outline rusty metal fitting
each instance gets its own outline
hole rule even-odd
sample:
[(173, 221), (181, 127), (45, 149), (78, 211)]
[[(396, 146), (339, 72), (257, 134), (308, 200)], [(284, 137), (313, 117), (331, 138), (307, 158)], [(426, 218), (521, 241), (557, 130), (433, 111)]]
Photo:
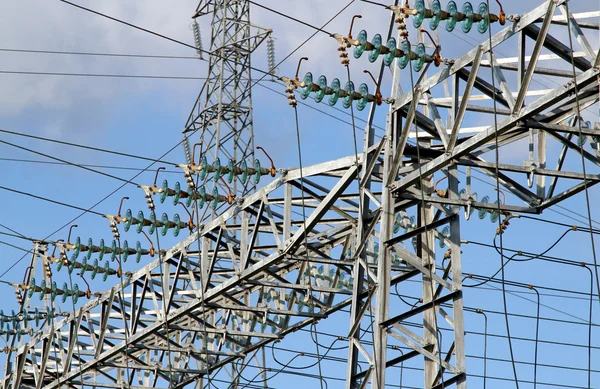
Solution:
[(439, 50), (440, 46), (436, 43), (431, 35), (427, 30), (421, 28), (421, 32), (425, 33), (428, 36), (435, 48), (435, 49), (432, 55), (433, 62), (436, 67), (439, 67), (442, 61), (441, 54), (440, 56)]
[(199, 146), (200, 146), (200, 157), (201, 159), (202, 152), (202, 148), (203, 142), (197, 142), (199, 143), (195, 143), (192, 150), (192, 155), (191, 166), (194, 166), (195, 164), (195, 155), (196, 147)]
[(376, 92), (374, 96), (375, 97), (375, 101), (378, 106), (381, 105), (383, 100), (382, 95), (380, 91), (380, 87), (376, 80), (370, 71), (366, 70), (363, 71), (363, 72), (369, 75), (374, 83), (376, 87)]
[(121, 213), (122, 207), (124, 200), (129, 200), (129, 197), (125, 196), (120, 201), (119, 210), (118, 208), (117, 218), (121, 219)]
[(70, 226), (68, 235), (66, 243), (67, 249), (68, 250), (71, 243), (70, 244), (70, 239), (73, 228), (78, 227), (78, 225), (76, 224), (74, 224)]
[(151, 240), (148, 235), (147, 235), (145, 231), (141, 230), (142, 233), (146, 238), (149, 242), (150, 244), (149, 253), (151, 257), (155, 257), (154, 256), (156, 253), (156, 251)]
[(256, 146), (256, 148), (262, 151), (270, 161), (271, 165), (269, 169), (269, 174), (270, 172), (271, 177), (275, 177), (277, 171), (275, 167), (274, 163), (272, 159), (263, 147), (259, 146)]
[(191, 232), (195, 227), (195, 224), (194, 224), (192, 215), (187, 208), (182, 202), (179, 202), (179, 203), (184, 209), (188, 215), (189, 216), (188, 227)]

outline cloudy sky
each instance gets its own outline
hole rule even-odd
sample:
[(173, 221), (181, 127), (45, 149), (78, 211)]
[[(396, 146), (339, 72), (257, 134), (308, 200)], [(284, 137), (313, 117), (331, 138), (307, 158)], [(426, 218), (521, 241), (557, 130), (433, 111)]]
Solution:
[[(3, 0), (0, 7), (0, 129), (45, 137), (148, 157), (157, 158), (178, 144), (187, 118), (206, 76), (206, 63), (197, 59), (194, 50), (76, 8), (58, 0)], [(0, 195), (0, 231), (9, 232), (8, 228), (28, 237), (57, 239), (66, 237), (66, 229), (54, 232), (82, 212), (44, 202), (9, 191), (16, 190), (87, 208), (103, 200), (94, 209), (101, 213), (114, 213), (122, 196), (129, 196), (131, 209), (143, 208), (143, 192), (132, 184), (103, 199), (122, 185), (121, 181), (75, 167), (27, 162), (50, 160), (4, 143), (0, 143), (1, 186)], [(193, 45), (193, 36), (189, 25), (198, 1), (190, 0), (101, 1), (77, 0), (79, 4)], [(284, 87), (265, 81), (253, 89), (256, 144), (265, 146), (279, 167), (297, 166), (294, 119), (283, 93)], [(332, 110), (325, 104), (308, 103), (327, 114), (300, 105), (303, 155), (306, 165), (352, 154), (353, 148), (349, 111)], [(94, 169), (128, 180), (138, 173), (134, 169), (146, 168), (147, 162), (0, 133), (0, 140), (80, 164), (103, 165)], [(336, 42), (325, 34), (318, 34), (279, 67), (280, 74), (293, 76), (299, 58), (306, 55), (310, 58), (300, 71), (345, 80), (346, 70), (339, 62)], [(311, 29), (254, 6), (252, 10), (252, 23), (273, 30), (278, 61), (314, 33)], [(312, 0), (294, 1), (256, 0), (263, 4), (318, 26), (323, 24), (347, 4), (346, 0)], [(356, 22), (355, 33), (366, 28), (370, 37), (376, 33), (387, 34), (389, 12), (376, 6), (356, 1), (325, 29), (330, 32), (347, 33), (352, 14), (362, 14), (363, 18)], [(474, 30), (469, 34), (439, 32), (439, 42), (446, 57), (455, 58), (486, 38)], [(0, 236), (0, 240), (17, 246), (0, 245), (0, 275), (30, 248), (29, 242)], [(88, 214), (77, 220), (77, 235), (109, 237), (108, 222), (96, 215)], [(10, 50), (36, 50), (172, 56), (180, 58), (160, 59), (27, 53)], [(17, 74), (13, 72), (189, 77), (193, 79), (154, 79)], [(363, 69), (378, 71), (379, 63), (371, 64), (365, 59), (350, 63), (354, 83), (370, 82)], [(517, 14), (530, 9), (542, 1), (505, 0), (503, 5), (508, 14)], [(260, 47), (251, 61), (254, 67), (267, 70), (265, 47)], [(28, 257), (1, 279), (21, 280)], [(205, 50), (209, 48), (210, 19), (199, 18)], [(176, 163), (185, 161), (182, 148), (177, 146), (163, 160)], [(524, 146), (511, 150), (513, 162), (522, 163), (528, 149)], [(570, 1), (574, 12), (590, 10), (591, 1)], [(498, 47), (497, 57), (515, 56), (514, 45)], [(554, 88), (558, 85), (544, 78), (531, 85), (537, 89)], [(134, 178), (135, 183), (151, 184), (154, 172)], [(382, 90), (385, 97), (389, 95), (391, 77), (387, 73)], [(356, 114), (359, 131), (364, 125), (365, 112)], [(167, 172), (165, 178), (182, 181), (180, 175)], [(484, 125), (475, 118), (464, 122), (470, 126)], [(384, 125), (384, 114), (378, 116), (375, 124)], [(598, 36), (589, 36), (590, 40), (597, 49)], [(5, 311), (17, 306), (12, 303), (1, 306)], [(402, 77), (403, 87), (409, 85), (408, 77)], [(362, 145), (362, 132), (357, 131), (358, 141)]]

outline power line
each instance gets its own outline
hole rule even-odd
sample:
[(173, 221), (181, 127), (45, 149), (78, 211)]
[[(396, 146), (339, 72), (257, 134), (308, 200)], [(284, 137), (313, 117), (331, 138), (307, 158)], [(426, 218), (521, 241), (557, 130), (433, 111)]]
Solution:
[(123, 156), (131, 158), (143, 160), (148, 161), (159, 162), (175, 166), (178, 164), (162, 160), (156, 161), (154, 159), (133, 154), (100, 148), (87, 145), (64, 141), (59, 140), (35, 135), (26, 133), (23, 133), (0, 129), (0, 133), (4, 133), (34, 139), (45, 141), (78, 148), (111, 154)]
[(0, 139), (0, 143), (4, 144), (38, 155), (57, 161), (89, 171), (101, 175), (120, 181), (125, 182), (126, 184), (139, 185), (130, 181), (114, 175), (97, 170), (75, 163), (52, 156), (32, 149), (1, 140)]
[[(14, 162), (25, 163), (31, 163), (52, 165), (67, 166), (71, 166), (70, 164), (61, 162), (45, 161), (36, 160), (32, 160), (13, 158), (0, 158), (0, 161)], [(142, 171), (145, 169), (139, 168), (128, 167), (120, 166), (102, 165), (88, 164), (80, 164), (80, 166), (95, 168), (110, 169), (120, 170), (135, 171)], [(181, 176), (182, 172), (181, 171), (169, 170), (161, 170), (161, 173), (180, 174)]]
[(0, 189), (14, 193), (30, 197), (48, 202), (66, 207), (82, 211), (86, 211), (96, 215), (103, 216), (104, 214), (94, 211), (90, 210), (70, 204), (40, 196), (14, 189), (2, 186), (0, 186)]
[(194, 56), (183, 56), (161, 55), (139, 54), (130, 54), (108, 53), (88, 52), (66, 51), (44, 50), (20, 49), (0, 48), (0, 52), (32, 53), (41, 54), (75, 55), (88, 56), (120, 57), (129, 58), (137, 58), (160, 59), (190, 59), (199, 60), (199, 58)]
[(283, 17), (296, 22), (303, 25), (311, 28), (317, 30), (317, 32), (322, 32), (330, 36), (333, 36), (333, 34), (323, 29), (316, 26), (310, 24), (299, 19), (284, 13), (278, 11), (261, 4), (255, 2), (251, 0), (247, 1), (254, 5), (276, 14)]
[(170, 76), (148, 75), (135, 75), (113, 74), (87, 73), (73, 73), (51, 72), (27, 71), (16, 71), (0, 70), (0, 74), (32, 75), (57, 76), (67, 76), (105, 78), (123, 78), (146, 79), (160, 79), (183, 80), (206, 80), (206, 77), (178, 76)]

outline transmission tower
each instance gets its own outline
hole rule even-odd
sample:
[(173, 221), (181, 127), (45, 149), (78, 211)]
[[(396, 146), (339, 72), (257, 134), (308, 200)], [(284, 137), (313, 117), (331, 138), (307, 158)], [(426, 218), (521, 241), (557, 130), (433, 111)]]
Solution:
[[(194, 16), (195, 39), (199, 54), (203, 54), (203, 48), (196, 19), (210, 16), (211, 33), (208, 57), (208, 77), (202, 88), (186, 124), (184, 131), (187, 163), (191, 163), (190, 139), (193, 143), (200, 142), (205, 155), (210, 156), (213, 161), (219, 158), (225, 161), (232, 160), (236, 162), (245, 161), (254, 164), (254, 139), (252, 115), (252, 96), (251, 55), (270, 34), (271, 30), (260, 28), (250, 22), (250, 2), (233, 0), (204, 0), (199, 3)], [(233, 182), (235, 195), (245, 195), (252, 187), (251, 181), (243, 182), (237, 179)]]
[[(189, 228), (191, 234), (167, 250), (123, 248), (117, 236), (112, 247), (75, 242), (57, 243), (67, 254), (78, 253), (72, 259), (36, 250), (45, 263), (62, 263), (108, 276), (122, 276), (121, 282), (61, 316), (36, 312), (39, 323), (31, 318), (31, 308), (14, 317), (11, 334), (28, 339), (10, 351), (3, 387), (20, 388), (196, 388), (241, 386), (240, 377), (267, 345), (299, 337), (302, 331), (338, 319), (334, 336), (347, 344), (342, 381), (346, 388), (386, 388), (402, 363), (412, 363), (412, 382), (424, 388), (465, 388), (472, 367), (468, 365), (463, 281), (461, 225), (474, 213), (497, 224), (496, 237), (502, 235), (512, 219), (524, 214), (538, 214), (600, 182), (600, 176), (566, 169), (565, 159), (569, 153), (597, 167), (600, 130), (582, 122), (582, 111), (598, 102), (600, 55), (583, 33), (599, 25), (585, 20), (590, 14), (572, 15), (565, 0), (548, 0), (524, 14), (506, 17), (485, 8), (440, 11), (417, 0), (412, 8), (393, 4), (385, 39), (336, 35), (342, 53), (351, 48), (357, 51), (351, 66), (364, 54), (382, 63), (371, 95), (366, 84), (355, 90), (352, 82), (313, 80), (312, 75), (285, 78), (293, 105), (297, 95), (363, 109), (369, 107), (363, 152), (297, 169), (286, 170), (263, 187), (240, 196), (240, 202), (201, 226), (177, 219), (107, 215), (117, 230), (138, 227), (153, 234)], [(186, 131), (200, 130), (205, 143), (202, 155), (215, 159), (222, 155), (237, 162), (251, 157), (252, 141), (249, 72), (250, 53), (269, 32), (251, 36), (247, 1), (201, 2), (197, 15), (213, 14), (209, 79), (203, 89), (204, 105), (198, 100)], [(411, 47), (405, 37), (406, 22), (414, 18), (419, 27), (424, 20), (459, 24), (466, 33), (473, 27), (486, 32), (492, 22), (499, 30), (467, 53), (452, 59), (442, 58), (438, 47), (425, 47), (420, 33)], [(228, 198), (212, 196), (193, 182), (186, 191), (166, 183), (164, 188), (148, 187), (149, 197), (210, 203), (216, 208)], [(149, 263), (131, 272), (74, 261), (81, 252), (89, 257), (93, 254), (153, 257)], [(500, 188), (495, 202), (476, 196), (471, 187), (471, 170), (477, 170), (492, 178)], [(73, 287), (39, 286), (29, 279), (19, 287), (26, 293), (72, 298), (86, 296)], [(497, 148), (512, 147), (521, 140), (528, 140), (532, 158), (523, 167), (494, 154)], [(532, 80), (541, 75), (564, 80), (543, 94), (533, 89)], [(384, 137), (376, 139), (373, 121), (382, 104), (388, 104)], [(211, 176), (259, 174), (263, 171), (224, 167), (210, 170)], [(388, 99), (379, 94), (386, 73), (392, 71), (392, 87)], [(500, 49), (513, 53), (518, 41), (517, 58), (499, 62), (494, 53)], [(415, 82), (405, 94), (398, 87), (401, 74), (408, 79), (411, 71)], [(190, 159), (183, 171), (207, 174), (208, 167), (199, 167)], [(574, 34), (580, 53), (556, 37)], [(486, 123), (484, 127), (467, 127), (467, 114)], [(414, 305), (404, 302), (396, 286), (414, 298)], [(257, 377), (269, 370), (265, 358), (257, 366)], [(549, 142), (561, 149), (550, 164)], [(509, 83), (506, 72), (517, 73), (517, 83)], [(458, 182), (459, 168), (465, 168), (465, 181)], [(552, 61), (552, 67), (537, 66), (542, 59)], [(443, 337), (438, 334), (442, 323), (448, 328)], [(566, 65), (576, 67), (574, 72), (562, 70)], [(395, 34), (398, 18), (403, 27)]]

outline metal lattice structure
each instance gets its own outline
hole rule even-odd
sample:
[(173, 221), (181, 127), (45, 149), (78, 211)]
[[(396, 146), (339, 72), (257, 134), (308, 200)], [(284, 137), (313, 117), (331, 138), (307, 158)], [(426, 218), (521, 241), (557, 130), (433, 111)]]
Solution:
[[(407, 360), (418, 361), (424, 369), (423, 388), (466, 387), (468, 369), (465, 352), (461, 246), (461, 217), (473, 209), (507, 218), (515, 214), (537, 214), (599, 182), (600, 175), (563, 169), (567, 152), (583, 157), (591, 165), (600, 165), (600, 156), (585, 150), (572, 139), (582, 134), (597, 152), (599, 129), (578, 126), (580, 111), (598, 102), (599, 55), (583, 34), (585, 28), (598, 29), (598, 23), (582, 21), (567, 12), (564, 0), (550, 0), (523, 14), (469, 52), (442, 65), (432, 76), (420, 78), (413, 89), (402, 95), (394, 87), (384, 137), (376, 142), (372, 122), (377, 108), (372, 104), (362, 153), (289, 171), (252, 193), (154, 260), (73, 312), (46, 322), (17, 348), (5, 372), (5, 388), (105, 388), (204, 387), (208, 378), (271, 342), (294, 337), (297, 330), (337, 317), (346, 324), (338, 333), (349, 342), (346, 388), (385, 387), (387, 371)], [(248, 12), (246, 0), (200, 3), (199, 13), (212, 13), (214, 30), (211, 42), (210, 81), (204, 86), (205, 104), (198, 103), (187, 128), (202, 130), (207, 152), (232, 158), (252, 155), (251, 107), (234, 103), (249, 100), (249, 72), (239, 72), (238, 65), (248, 69), (251, 52), (267, 34), (250, 35)], [(458, 168), (477, 169), (497, 180), (507, 195), (503, 204), (479, 202), (467, 188), (459, 186)], [(525, 166), (485, 159), (497, 144), (502, 148), (536, 135), (536, 162)], [(530, 85), (536, 75), (570, 77), (560, 66), (569, 66), (573, 57), (577, 76), (540, 95)], [(410, 308), (396, 300), (390, 289), (416, 279), (422, 304)], [(516, 63), (498, 62), (489, 52), (515, 40), (520, 42)], [(549, 30), (565, 33), (568, 19), (583, 53), (577, 56)], [(496, 124), (494, 110), (472, 98), (477, 90), (498, 103)], [(486, 119), (485, 128), (468, 128), (462, 124), (466, 114)], [(559, 64), (550, 68), (537, 66), (543, 49)], [(547, 143), (561, 145), (557, 161), (547, 160)], [(441, 341), (437, 335), (438, 321), (447, 323), (453, 331)], [(503, 73), (517, 71), (518, 87), (511, 87)], [(421, 334), (404, 324), (410, 318), (423, 323)], [(434, 182), (445, 175), (448, 184), (440, 196)], [(452, 83), (449, 95), (435, 96), (442, 83)], [(450, 251), (435, 253), (436, 239), (446, 243)], [(359, 335), (373, 327), (372, 344)], [(413, 145), (408, 140), (415, 135), (415, 122), (420, 135)], [(393, 65), (395, 85), (401, 72)], [(244, 45), (248, 50), (232, 50), (234, 45)], [(449, 225), (449, 235), (441, 234), (440, 229)], [(526, 46), (534, 45), (527, 61)], [(48, 259), (45, 251), (37, 251), (43, 260)], [(557, 192), (557, 181), (567, 187)], [(301, 218), (304, 199), (307, 215)]]
[[(254, 139), (252, 115), (251, 81), (251, 55), (256, 49), (269, 35), (272, 31), (250, 24), (250, 3), (246, 1), (218, 0), (201, 1), (197, 8), (195, 17), (211, 17), (211, 29), (210, 46), (208, 60), (208, 76), (185, 126), (184, 135), (189, 136), (192, 141), (198, 140), (196, 132), (200, 135), (199, 139), (205, 152), (214, 160), (218, 158), (231, 159), (238, 163), (244, 160), (254, 163)], [(234, 193), (244, 196), (252, 187), (236, 180), (234, 184)], [(186, 151), (187, 163), (192, 161), (188, 143)]]

